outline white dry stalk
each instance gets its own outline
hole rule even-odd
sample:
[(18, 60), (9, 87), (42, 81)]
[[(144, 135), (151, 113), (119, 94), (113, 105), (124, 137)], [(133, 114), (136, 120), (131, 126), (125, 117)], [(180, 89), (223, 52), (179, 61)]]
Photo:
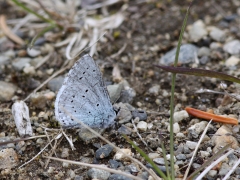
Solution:
[(28, 161), (21, 165), (19, 168), (21, 168), (29, 163), (39, 156), (50, 144), (55, 138), (54, 138), (46, 145), (45, 146), (41, 151)]
[(69, 143), (70, 146), (72, 150), (76, 150), (76, 147), (75, 149), (74, 145), (72, 141), (72, 137), (69, 138), (65, 133), (66, 132), (62, 131), (63, 134)]
[(123, 13), (119, 12), (121, 13), (117, 13), (111, 16), (107, 17), (104, 18), (99, 20), (92, 18), (88, 17), (85, 19), (85, 23), (88, 27), (97, 28), (101, 29), (102, 31), (108, 29), (113, 29), (119, 27), (122, 23), (124, 19), (124, 17)]
[[(52, 148), (50, 153), (49, 156), (52, 156), (53, 153), (57, 154), (55, 152), (56, 149), (58, 144), (62, 141), (63, 137), (62, 136), (59, 142), (56, 138), (55, 141), (53, 148)], [(47, 159), (46, 163), (45, 164), (45, 169), (46, 169), (50, 161), (50, 159)], [(56, 155), (56, 157), (57, 157), (57, 156)]]
[(75, 164), (78, 165), (85, 166), (93, 168), (99, 169), (110, 172), (110, 173), (119, 174), (136, 180), (141, 180), (141, 178), (137, 177), (127, 173), (124, 173), (118, 170), (108, 168), (101, 165), (90, 164), (81, 162), (74, 161), (68, 160), (57, 158), (45, 156), (45, 158), (47, 158), (58, 161), (66, 162), (71, 164)]
[(83, 7), (86, 8), (84, 9), (91, 10), (98, 9), (99, 8), (108, 6), (116, 3), (122, 1), (120, 0), (106, 0), (100, 3), (91, 4), (91, 5)]
[(230, 176), (233, 172), (234, 174), (235, 169), (237, 168), (240, 163), (240, 159), (238, 159), (238, 160), (234, 165), (225, 176), (222, 180), (226, 180), (229, 179)]
[(132, 123), (135, 130), (140, 139), (148, 149), (152, 152), (154, 151), (149, 147), (148, 146), (147, 144), (143, 139), (139, 133), (135, 124), (133, 120), (132, 119)]
[(72, 58), (70, 54), (72, 48), (77, 39), (77, 34), (75, 34), (72, 38), (70, 42), (66, 48), (66, 52), (65, 55), (68, 60), (71, 60)]
[(232, 149), (230, 150), (225, 154), (215, 161), (204, 170), (195, 180), (202, 180), (205, 175), (215, 166), (220, 162), (226, 158), (228, 158), (226, 157), (235, 151)]
[(32, 136), (33, 132), (32, 131), (31, 120), (30, 122), (29, 111), (28, 106), (26, 105), (24, 101), (16, 101), (12, 106), (12, 112), (14, 119), (18, 132), (21, 137), (28, 135), (28, 136)]
[(185, 171), (184, 178), (182, 179), (186, 180), (187, 177), (192, 164), (195, 156), (196, 156), (198, 149), (207, 131), (212, 121), (211, 119), (210, 121), (203, 132), (198, 142), (193, 154), (188, 166), (187, 170)]
[(66, 114), (67, 115), (71, 117), (74, 121), (78, 122), (82, 126), (88, 130), (92, 133), (94, 134), (104, 141), (108, 144), (115, 148), (116, 150), (120, 152), (133, 161), (138, 164), (150, 174), (152, 175), (152, 174), (147, 167), (144, 166), (141, 162), (129, 155), (125, 153), (119, 148), (112, 143), (108, 140), (102, 136), (97, 132), (95, 131), (91, 128), (85, 124), (84, 123), (73, 116), (62, 107), (61, 107), (62, 109)]
[(90, 39), (90, 44), (93, 44), (90, 49), (90, 53), (89, 51), (90, 56), (94, 56), (92, 55), (95, 54), (97, 52), (96, 49), (96, 44), (93, 42), (97, 42), (98, 38), (100, 37), (100, 33), (98, 29), (96, 28), (94, 28), (93, 31), (93, 35), (91, 41)]

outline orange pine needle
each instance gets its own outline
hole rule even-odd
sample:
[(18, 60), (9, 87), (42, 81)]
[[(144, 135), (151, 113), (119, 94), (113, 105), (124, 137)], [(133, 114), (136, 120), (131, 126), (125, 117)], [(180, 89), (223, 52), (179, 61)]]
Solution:
[(214, 120), (212, 121), (216, 122), (231, 124), (236, 125), (238, 124), (238, 120), (234, 118), (226, 117), (206, 112), (195, 109), (194, 108), (186, 107), (185, 109), (188, 113), (189, 114), (193, 116), (207, 120)]

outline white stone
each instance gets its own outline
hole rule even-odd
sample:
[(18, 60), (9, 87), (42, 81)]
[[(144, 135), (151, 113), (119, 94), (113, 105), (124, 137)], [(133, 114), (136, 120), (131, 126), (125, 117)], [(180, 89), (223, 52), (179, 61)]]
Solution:
[(151, 87), (148, 91), (150, 94), (157, 96), (159, 94), (160, 86), (161, 85), (155, 85)]
[[(173, 131), (175, 134), (180, 132), (180, 127), (178, 123), (174, 123), (173, 126)], [(170, 132), (170, 124), (168, 127), (168, 131)]]
[(240, 52), (240, 41), (238, 40), (235, 40), (231, 41), (227, 43), (223, 46), (223, 50), (226, 52), (228, 52), (228, 53), (233, 55), (235, 54), (239, 54)]
[(217, 171), (215, 170), (210, 170), (208, 173), (209, 176), (211, 177), (215, 177), (217, 175)]
[(140, 131), (145, 132), (146, 131), (148, 126), (146, 122), (144, 121), (140, 121), (137, 125), (137, 129)]
[(160, 156), (160, 154), (156, 153), (149, 153), (148, 156), (150, 159), (159, 158)]
[[(166, 157), (167, 160), (170, 160), (171, 156), (170, 154), (167, 154)], [(174, 155), (173, 160), (174, 158), (174, 162), (176, 162), (176, 157)]]
[(117, 151), (114, 157), (115, 160), (129, 160), (128, 156), (127, 158), (125, 154), (126, 154), (130, 156), (132, 156), (132, 154), (131, 149), (121, 149), (121, 153), (120, 151)]
[(195, 131), (198, 135), (202, 132), (203, 132), (208, 123), (209, 122), (203, 121), (200, 122), (193, 125), (189, 128), (187, 129), (190, 131)]
[(226, 60), (225, 65), (228, 67), (237, 65), (239, 63), (240, 59), (234, 56), (232, 56)]
[(176, 137), (179, 138), (185, 138), (185, 135), (182, 133), (180, 132), (176, 134)]
[(193, 25), (188, 28), (189, 30), (189, 36), (191, 41), (196, 42), (197, 42), (205, 36), (207, 35), (207, 31), (205, 25), (202, 20), (197, 20), (199, 21), (196, 21)]
[(210, 156), (210, 153), (206, 151), (200, 151), (201, 157), (204, 157), (205, 158)]
[(174, 122), (179, 122), (183, 120), (184, 119), (189, 117), (189, 113), (188, 115), (187, 111), (183, 110), (181, 111), (175, 112), (173, 118), (174, 116)]
[(194, 150), (196, 148), (197, 144), (197, 142), (190, 141), (186, 141), (186, 145), (189, 149)]

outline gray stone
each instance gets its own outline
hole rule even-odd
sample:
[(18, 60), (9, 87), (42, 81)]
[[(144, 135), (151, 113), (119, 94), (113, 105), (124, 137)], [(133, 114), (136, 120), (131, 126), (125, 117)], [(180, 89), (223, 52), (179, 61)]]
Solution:
[(142, 110), (133, 110), (132, 112), (132, 116), (134, 120), (137, 116), (138, 117), (140, 121), (144, 121), (147, 120), (147, 115), (146, 111)]
[(210, 60), (208, 56), (202, 56), (199, 60), (200, 64), (203, 65), (207, 64), (209, 61)]
[(124, 87), (122, 83), (118, 83), (120, 84), (109, 85), (107, 86), (107, 90), (108, 90), (111, 102), (111, 103), (115, 103), (119, 98)]
[(178, 154), (177, 156), (176, 154), (176, 159), (181, 160), (186, 160), (186, 155), (184, 154)]
[[(183, 44), (180, 49), (178, 63), (182, 64), (197, 63), (199, 62), (197, 55), (198, 49), (195, 45), (189, 44)], [(176, 48), (173, 49), (165, 54), (160, 60), (160, 64), (166, 65), (170, 65), (174, 63), (175, 60)]]
[(226, 163), (222, 163), (222, 165), (220, 169), (218, 174), (221, 176), (224, 176), (225, 175), (230, 171), (231, 167)]
[(122, 134), (129, 135), (132, 133), (132, 130), (124, 125), (123, 125), (118, 129), (118, 133)]
[(125, 170), (130, 172), (131, 173), (138, 173), (139, 171), (135, 165), (133, 164), (131, 164), (127, 166), (126, 165)]
[(154, 162), (160, 165), (164, 165), (165, 163), (164, 158), (156, 158), (152, 160), (154, 161)]
[(111, 159), (109, 160), (110, 168), (117, 169), (121, 164), (121, 163), (115, 160)]
[(92, 179), (96, 179), (107, 180), (109, 178), (110, 174), (108, 171), (106, 171), (94, 168), (92, 168), (88, 170), (87, 175)]
[(64, 77), (63, 76), (59, 76), (55, 78), (54, 78), (49, 81), (47, 85), (50, 90), (55, 92), (59, 90), (61, 87), (63, 83), (64, 79)]
[(113, 174), (109, 176), (108, 180), (133, 180), (131, 178), (118, 174)]
[(109, 156), (113, 149), (113, 147), (111, 145), (107, 144), (103, 146), (97, 150), (95, 156), (97, 159), (101, 159), (105, 158)]
[(116, 119), (117, 119), (120, 124), (126, 123), (130, 121), (132, 118), (131, 108), (130, 110), (128, 104), (122, 103), (117, 103), (115, 104), (114, 105), (114, 109), (118, 111)]
[(14, 95), (17, 89), (17, 88), (14, 84), (2, 81), (0, 81), (0, 101), (4, 102), (6, 101), (10, 101)]
[(210, 56), (210, 49), (207, 47), (201, 47), (200, 49), (199, 47), (198, 54), (199, 57), (206, 56)]
[(218, 28), (215, 27), (214, 26), (210, 32), (210, 34), (209, 34), (212, 39), (219, 42), (224, 42), (226, 38), (226, 36), (225, 32)]
[(190, 136), (190, 137), (197, 138), (198, 138), (198, 137), (204, 130), (208, 123), (206, 121), (202, 121), (193, 125), (189, 128), (188, 127), (188, 132)]
[(231, 167), (235, 164), (237, 163), (238, 159), (238, 157), (232, 153), (233, 154), (228, 155), (229, 163), (228, 163)]
[(19, 71), (23, 70), (23, 69), (26, 65), (30, 63), (31, 59), (29, 58), (19, 58), (15, 59), (12, 63), (13, 68), (17, 71)]
[(130, 88), (122, 90), (121, 95), (118, 101), (116, 102), (129, 103), (131, 104), (133, 102), (135, 95), (136, 97), (136, 92), (133, 88)]
[(194, 169), (197, 169), (201, 167), (201, 165), (196, 163), (193, 163), (192, 165)]
[(223, 48), (224, 51), (232, 55), (236, 55), (240, 53), (240, 41), (238, 40), (235, 40), (231, 41), (225, 44)]

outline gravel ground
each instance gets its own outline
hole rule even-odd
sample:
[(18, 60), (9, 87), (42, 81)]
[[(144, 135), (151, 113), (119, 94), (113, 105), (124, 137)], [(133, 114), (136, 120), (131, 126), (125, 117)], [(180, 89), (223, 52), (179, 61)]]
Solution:
[[(57, 2), (54, 10), (44, 0), (41, 4), (53, 12), (51, 17), (64, 27), (65, 31), (55, 28), (41, 36), (30, 51), (19, 41), (5, 34), (2, 15), (0, 21), (0, 99), (1, 103), (0, 136), (0, 142), (15, 140), (20, 137), (11, 108), (13, 103), (30, 96), (25, 102), (29, 109), (30, 123), (33, 129), (26, 134), (37, 137), (33, 139), (5, 144), (0, 146), (0, 179), (110, 179), (132, 179), (124, 176), (106, 171), (53, 160), (48, 162), (44, 156), (49, 156), (93, 164), (98, 164), (133, 175), (142, 179), (151, 179), (149, 173), (140, 165), (126, 157), (95, 135), (83, 129), (69, 129), (64, 131), (72, 140), (75, 149), (74, 151), (60, 129), (54, 114), (54, 104), (57, 93), (62, 84), (70, 66), (63, 66), (69, 55), (74, 56), (81, 48), (94, 42), (108, 29), (108, 33), (98, 41), (99, 42), (88, 51), (81, 54), (90, 53), (102, 71), (104, 81), (107, 86), (114, 108), (119, 110), (114, 126), (104, 130), (96, 129), (100, 134), (126, 153), (144, 164), (148, 169), (152, 166), (123, 138), (122, 134), (126, 135), (140, 147), (158, 166), (162, 171), (166, 172), (165, 164), (161, 147), (161, 141), (169, 154), (169, 110), (171, 79), (171, 74), (157, 68), (155, 64), (172, 65), (174, 58), (174, 51), (188, 4), (187, 2), (166, 1), (128, 1), (115, 3), (104, 8), (90, 9), (94, 5), (88, 5), (89, 1), (83, 1), (82, 7), (76, 3), (75, 6)], [(187, 27), (184, 36), (179, 58), (179, 66), (198, 68), (222, 72), (239, 78), (240, 54), (240, 1), (215, 1), (196, 1), (191, 8)], [(182, 75), (177, 75), (175, 96), (174, 131), (175, 137), (174, 141), (176, 178), (182, 179), (197, 143), (208, 122), (188, 115), (184, 108), (188, 106), (205, 111), (212, 110), (216, 114), (239, 118), (239, 102), (235, 99), (223, 94), (209, 93), (197, 93), (201, 88), (219, 92), (238, 93), (240, 85), (225, 81), (223, 91), (220, 79)], [(240, 129), (238, 125), (225, 125), (213, 122), (210, 126), (191, 167), (190, 173), (197, 169), (223, 146), (232, 142), (231, 146), (235, 151), (207, 173), (205, 179), (220, 179), (225, 176), (238, 160), (239, 142), (238, 134)], [(34, 19), (11, 2), (2, 1), (0, 5), (0, 12), (5, 15), (7, 27), (25, 42), (29, 43), (35, 35), (48, 26), (42, 20)], [(38, 87), (52, 75), (62, 69), (64, 70), (35, 93), (31, 94), (34, 89)], [(240, 169), (238, 166), (231, 176), (231, 179), (240, 179)], [(27, 4), (38, 13), (42, 8), (33, 4)], [(76, 41), (73, 47), (68, 46), (77, 34), (80, 41)], [(19, 167), (34, 157), (35, 159), (19, 169)], [(50, 147), (46, 133), (53, 142)], [(54, 139), (59, 134), (63, 136)], [(103, 18), (105, 22), (99, 22)], [(76, 11), (74, 15), (72, 9)]]

